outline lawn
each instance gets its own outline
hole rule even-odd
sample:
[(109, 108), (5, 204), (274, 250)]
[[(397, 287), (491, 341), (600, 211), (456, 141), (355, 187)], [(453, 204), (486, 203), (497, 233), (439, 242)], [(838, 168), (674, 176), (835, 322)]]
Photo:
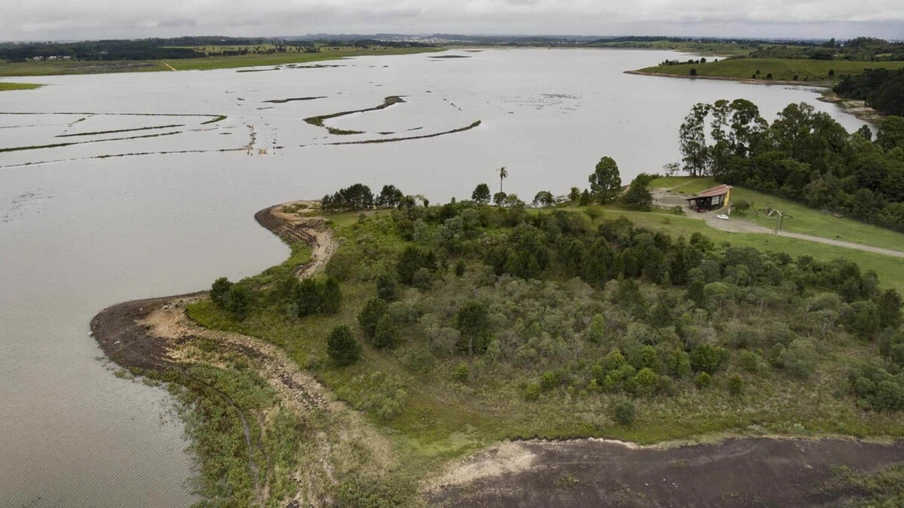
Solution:
[[(763, 211), (766, 207), (777, 209), (785, 215), (783, 227), (785, 231), (856, 243), (894, 250), (904, 250), (904, 234), (846, 218), (839, 218), (827, 213), (787, 200), (736, 186), (731, 192), (731, 201), (745, 200), (752, 204), (751, 211), (746, 214), (749, 219), (764, 227), (774, 228), (776, 218), (767, 216)], [(696, 194), (719, 184), (713, 178), (673, 177), (663, 177), (652, 181), (651, 186), (655, 188), (671, 188), (676, 193), (690, 195)], [(819, 244), (814, 250), (820, 251), (831, 246)]]
[(18, 83), (0, 82), (0, 91), (30, 90), (39, 88), (44, 86), (40, 84), (22, 83)]
[(777, 81), (823, 82), (837, 79), (846, 74), (862, 74), (865, 69), (878, 68), (898, 69), (904, 66), (904, 62), (899, 61), (885, 62), (837, 61), (799, 59), (767, 59), (735, 58), (703, 64), (685, 64), (666, 66), (658, 66), (641, 69), (641, 72), (657, 73), (681, 76), (689, 76), (692, 69), (696, 69), (696, 75), (702, 77), (712, 77), (746, 79), (752, 79), (756, 74), (756, 79), (766, 82), (769, 74)]

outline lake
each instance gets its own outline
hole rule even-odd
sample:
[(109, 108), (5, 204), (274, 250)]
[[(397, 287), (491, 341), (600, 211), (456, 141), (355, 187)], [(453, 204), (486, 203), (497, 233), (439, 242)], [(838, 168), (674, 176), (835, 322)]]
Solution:
[[(193, 465), (166, 391), (117, 377), (89, 335), (88, 322), (102, 308), (124, 300), (188, 292), (207, 287), (217, 277), (242, 278), (284, 260), (289, 249), (253, 221), (253, 213), (269, 205), (300, 198), (315, 198), (360, 181), (376, 190), (388, 183), (438, 202), (453, 197), (467, 199), (478, 182), (499, 188), (494, 169), (504, 165), (510, 171), (503, 188), (529, 202), (539, 189), (565, 195), (572, 186), (587, 187), (587, 177), (603, 154), (617, 159), (624, 183), (640, 172), (654, 172), (678, 158), (678, 127), (694, 102), (749, 98), (770, 121), (787, 103), (805, 101), (832, 115), (851, 132), (864, 124), (805, 88), (625, 75), (622, 71), (650, 66), (676, 54), (656, 51), (522, 49), (444, 52), (466, 58), (436, 58), (433, 54), (360, 58), (256, 72), (230, 70), (29, 78), (49, 86), (35, 91), (0, 92), (0, 396), (0, 506), (182, 506), (193, 501), (187, 483)], [(325, 119), (322, 127), (304, 122), (304, 118), (375, 108), (391, 95), (405, 100), (382, 109)], [(417, 136), (434, 137), (375, 144), (333, 145), (338, 142), (384, 140)], [(326, 127), (361, 134), (331, 135)], [(479, 122), (479, 127), (443, 135)]]

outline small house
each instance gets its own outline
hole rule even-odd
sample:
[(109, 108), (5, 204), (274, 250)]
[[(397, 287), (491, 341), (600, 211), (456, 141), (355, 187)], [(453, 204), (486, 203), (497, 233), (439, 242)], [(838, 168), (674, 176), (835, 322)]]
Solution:
[(723, 184), (704, 191), (693, 197), (687, 198), (689, 207), (699, 212), (717, 210), (727, 206), (729, 202), (732, 186)]

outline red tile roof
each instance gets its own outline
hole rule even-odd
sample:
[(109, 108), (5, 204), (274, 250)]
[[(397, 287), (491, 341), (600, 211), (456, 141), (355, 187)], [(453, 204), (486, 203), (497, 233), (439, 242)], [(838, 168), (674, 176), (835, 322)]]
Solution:
[(686, 199), (691, 200), (701, 198), (706, 198), (725, 194), (734, 187), (724, 184), (704, 191), (700, 193), (694, 197)]

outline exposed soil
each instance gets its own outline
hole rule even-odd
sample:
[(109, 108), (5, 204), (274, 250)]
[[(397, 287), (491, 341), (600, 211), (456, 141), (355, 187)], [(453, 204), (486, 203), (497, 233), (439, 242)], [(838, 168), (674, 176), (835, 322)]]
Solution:
[(707, 507), (832, 506), (858, 495), (854, 490), (843, 492), (819, 488), (832, 477), (832, 466), (844, 465), (861, 471), (874, 471), (904, 460), (904, 443), (887, 445), (848, 440), (806, 440), (746, 438), (728, 440), (720, 443), (672, 447), (638, 447), (610, 441), (596, 440), (508, 443), (490, 449), (458, 465), (439, 480), (428, 501), (431, 505), (454, 506), (533, 507), (554, 506)]
[[(366, 450), (376, 469), (392, 468), (394, 457), (389, 441), (366, 424), (362, 415), (350, 410), (330, 396), (314, 377), (302, 370), (278, 347), (244, 335), (207, 329), (199, 326), (188, 318), (185, 311), (187, 305), (206, 296), (206, 291), (187, 295), (140, 300), (119, 304), (103, 310), (91, 322), (92, 333), (107, 357), (122, 367), (158, 371), (174, 368), (188, 376), (184, 366), (196, 353), (195, 340), (204, 339), (216, 341), (221, 347), (234, 350), (253, 360), (259, 373), (277, 392), (282, 406), (290, 408), (303, 419), (314, 411), (325, 411), (344, 423), (337, 436), (325, 441), (315, 456), (309, 456), (303, 466), (289, 476), (299, 487), (297, 497), (287, 501), (290, 506), (320, 506), (329, 500), (316, 498), (317, 493), (325, 492), (324, 480), (334, 482), (330, 453), (348, 453), (348, 449)], [(284, 211), (286, 207), (316, 212), (319, 204), (311, 202), (294, 202), (269, 208), (255, 214), (257, 223), (289, 242), (305, 241), (313, 247), (311, 262), (297, 268), (296, 275), (300, 278), (309, 277), (323, 268), (338, 246), (322, 217), (306, 217), (297, 213)], [(250, 425), (263, 425), (260, 415), (247, 414), (224, 393), (214, 390), (234, 408), (243, 425), (247, 445), (250, 451), (261, 444), (252, 442)], [(260, 482), (271, 473), (252, 460), (253, 453), (249, 453), (249, 467), (254, 485), (256, 504), (266, 505), (268, 489)]]

